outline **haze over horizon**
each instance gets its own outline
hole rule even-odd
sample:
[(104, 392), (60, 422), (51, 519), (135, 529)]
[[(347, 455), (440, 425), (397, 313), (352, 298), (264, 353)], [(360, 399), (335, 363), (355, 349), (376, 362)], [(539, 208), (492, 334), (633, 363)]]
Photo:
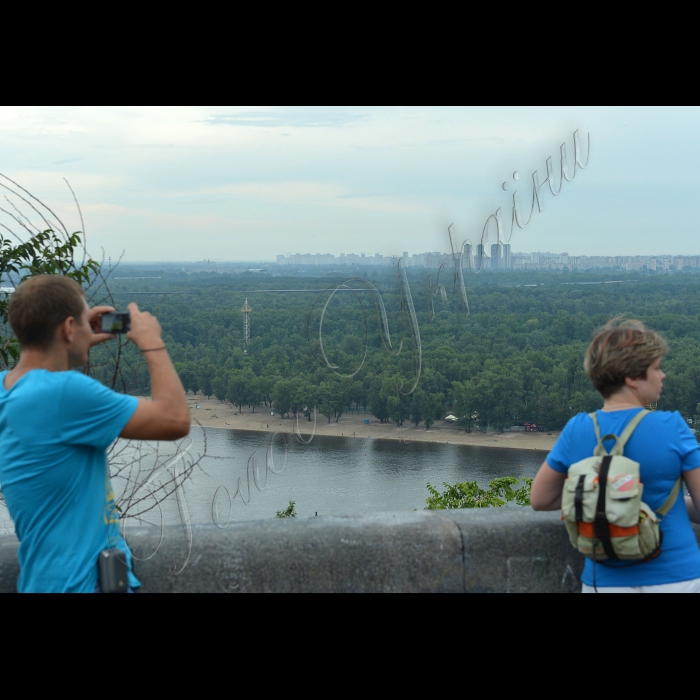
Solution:
[(551, 156), (558, 182), (560, 144), (567, 143), (569, 172), (573, 164), (573, 133), (578, 128), (585, 155), (586, 135), (591, 134), (590, 164), (554, 198), (545, 184), (541, 191), (544, 211), (535, 210), (528, 228), (513, 230), (512, 250), (566, 252), (572, 255), (700, 255), (695, 223), (700, 211), (692, 167), (699, 159), (700, 143), (693, 130), (700, 112), (697, 108), (302, 108), (216, 107), (0, 108), (0, 171), (54, 208), (71, 231), (82, 228), (65, 177), (73, 188), (82, 208), (90, 252), (128, 261), (266, 261), (287, 253), (379, 253), (386, 256), (449, 250), (447, 227), (454, 223), (455, 240), (478, 242), (486, 218), (500, 207), (508, 231), (513, 192), (517, 189), (525, 219), (530, 209), (533, 171), (537, 170), (541, 183), (547, 176), (546, 159)]

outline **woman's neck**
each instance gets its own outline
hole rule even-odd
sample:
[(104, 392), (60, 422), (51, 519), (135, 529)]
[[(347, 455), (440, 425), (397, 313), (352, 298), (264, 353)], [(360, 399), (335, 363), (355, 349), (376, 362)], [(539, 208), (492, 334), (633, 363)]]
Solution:
[(614, 411), (635, 408), (642, 408), (644, 405), (639, 397), (626, 386), (619, 391), (604, 400), (603, 411)]

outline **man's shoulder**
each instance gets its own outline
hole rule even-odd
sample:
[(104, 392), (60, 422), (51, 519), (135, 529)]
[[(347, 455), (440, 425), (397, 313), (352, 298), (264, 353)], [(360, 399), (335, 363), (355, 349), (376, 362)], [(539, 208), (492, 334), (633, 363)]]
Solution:
[(124, 395), (117, 392), (106, 386), (97, 380), (75, 370), (57, 373), (62, 375), (60, 382), (63, 389), (63, 395), (65, 399), (69, 400), (71, 396), (81, 397), (85, 398), (92, 397), (96, 400), (101, 401), (118, 401), (124, 398)]
[(105, 389), (99, 382), (77, 371), (72, 370), (62, 371), (41, 370), (31, 370), (26, 376), (23, 384), (16, 387), (21, 391), (17, 393), (52, 392), (69, 393), (73, 391), (83, 392)]
[(70, 370), (68, 371), (53, 373), (57, 375), (61, 375), (61, 378), (65, 383), (82, 387), (105, 388), (101, 383), (81, 372), (76, 370)]
[(72, 370), (54, 372), (42, 369), (30, 371), (18, 382), (14, 390), (10, 394), (20, 401), (51, 400), (61, 400), (64, 409), (73, 404), (82, 404), (86, 401), (110, 402), (118, 399), (121, 395), (92, 378), (78, 371)]

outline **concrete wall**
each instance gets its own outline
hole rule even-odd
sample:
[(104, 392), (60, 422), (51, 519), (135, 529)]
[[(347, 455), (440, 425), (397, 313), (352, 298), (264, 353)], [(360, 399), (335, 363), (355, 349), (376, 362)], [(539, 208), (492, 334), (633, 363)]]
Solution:
[[(570, 545), (558, 513), (536, 513), (528, 508), (509, 507), (497, 509), (384, 513), (360, 516), (283, 519), (235, 523), (222, 530), (212, 527), (192, 527), (192, 550), (185, 568), (178, 574), (187, 560), (188, 546), (183, 527), (166, 528), (159, 550), (151, 558), (136, 563), (135, 572), (143, 583), (142, 592), (577, 592), (583, 560)], [(15, 538), (0, 536), (0, 592), (14, 592), (18, 573)], [(128, 528), (127, 538), (136, 556), (146, 558), (157, 549), (161, 531), (148, 528)]]

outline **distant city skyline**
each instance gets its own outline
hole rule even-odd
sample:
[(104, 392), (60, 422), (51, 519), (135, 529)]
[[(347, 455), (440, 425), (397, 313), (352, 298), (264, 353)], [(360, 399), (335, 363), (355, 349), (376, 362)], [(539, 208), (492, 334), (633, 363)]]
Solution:
[[(488, 254), (494, 238), (496, 214), (500, 211), (505, 239), (509, 239), (514, 207), (521, 226), (514, 226), (510, 243), (521, 250), (567, 250), (571, 256), (624, 256), (629, 250), (648, 257), (663, 249), (669, 255), (682, 255), (695, 247), (700, 210), (696, 165), (700, 160), (700, 141), (697, 131), (700, 108), (633, 107), (327, 108), (197, 106), (193, 107), (0, 107), (0, 171), (49, 205), (71, 231), (82, 230), (81, 218), (65, 179), (71, 184), (80, 205), (91, 256), (137, 261), (210, 259), (255, 260), (270, 258), (274, 251), (323, 250), (337, 256), (350, 249), (378, 252), (387, 258), (408, 251), (449, 250), (448, 228), (452, 223), (455, 240), (480, 242), (486, 221), (491, 225)], [(10, 203), (4, 202), (0, 225), (17, 226)], [(570, 180), (576, 162), (586, 163), (588, 135), (591, 139), (590, 161)], [(562, 143), (566, 156), (562, 181)], [(574, 133), (579, 132), (578, 159)]]
[[(528, 253), (512, 251), (509, 244), (485, 246), (485, 251), (480, 244), (475, 247), (466, 244), (462, 257), (462, 267), (467, 269), (471, 262), (472, 269), (531, 270), (581, 270), (601, 268), (619, 268), (629, 270), (663, 270), (691, 268), (700, 268), (700, 255), (679, 255), (573, 256), (566, 252), (558, 253), (536, 251)], [(442, 266), (453, 267), (453, 254), (434, 251), (409, 255), (408, 251), (404, 251), (401, 256), (391, 256), (345, 253), (335, 256), (331, 254), (310, 254), (276, 255), (276, 265), (319, 266), (363, 265), (368, 266), (391, 266), (401, 257), (407, 268), (438, 269)]]

